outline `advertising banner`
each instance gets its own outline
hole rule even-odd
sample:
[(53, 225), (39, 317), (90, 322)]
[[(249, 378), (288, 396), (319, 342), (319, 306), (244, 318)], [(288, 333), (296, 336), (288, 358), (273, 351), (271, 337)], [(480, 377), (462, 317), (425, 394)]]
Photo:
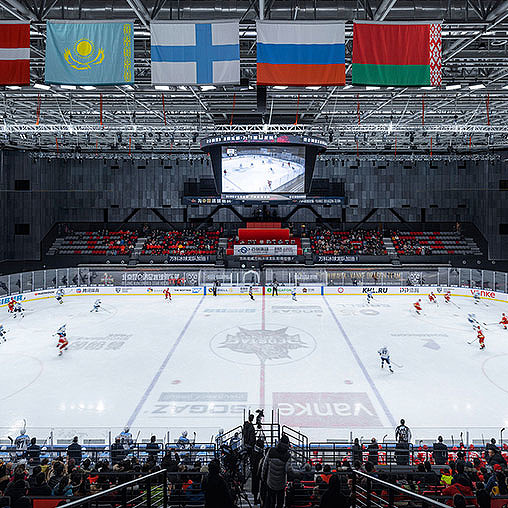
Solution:
[(255, 245), (234, 245), (234, 255), (238, 255), (243, 256), (247, 255), (264, 256), (297, 256), (297, 245), (261, 245), (257, 244)]

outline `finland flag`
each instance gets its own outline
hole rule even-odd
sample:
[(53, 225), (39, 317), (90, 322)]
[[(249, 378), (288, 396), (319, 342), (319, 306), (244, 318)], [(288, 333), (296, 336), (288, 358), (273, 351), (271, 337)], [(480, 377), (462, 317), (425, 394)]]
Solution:
[(238, 84), (240, 79), (239, 21), (187, 22), (178, 21), (173, 22), (151, 22), (151, 61), (152, 85), (217, 84)]

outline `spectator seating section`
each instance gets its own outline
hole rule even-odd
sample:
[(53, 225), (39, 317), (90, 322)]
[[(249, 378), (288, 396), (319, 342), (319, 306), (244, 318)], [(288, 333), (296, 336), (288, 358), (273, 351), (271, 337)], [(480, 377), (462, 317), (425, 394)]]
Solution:
[(391, 235), (393, 244), (396, 251), (399, 255), (441, 255), (445, 254), (454, 255), (481, 255), (481, 252), (475, 243), (472, 239), (465, 238), (458, 232), (396, 232)]
[(74, 232), (64, 237), (57, 238), (54, 243), (52, 248), (48, 254), (67, 255), (89, 255), (112, 256), (123, 255), (128, 256), (134, 247), (138, 238), (138, 233), (134, 231), (111, 231), (105, 230), (97, 232)]
[(386, 255), (387, 251), (383, 243), (383, 235), (377, 231), (372, 230), (340, 231), (332, 231), (324, 229), (315, 229), (309, 231), (309, 236), (313, 252), (318, 255)]
[(201, 231), (189, 230), (175, 231), (154, 231), (147, 239), (143, 247), (141, 254), (145, 256), (148, 255), (162, 256), (167, 255), (185, 256), (198, 255), (216, 255), (220, 233), (219, 231)]

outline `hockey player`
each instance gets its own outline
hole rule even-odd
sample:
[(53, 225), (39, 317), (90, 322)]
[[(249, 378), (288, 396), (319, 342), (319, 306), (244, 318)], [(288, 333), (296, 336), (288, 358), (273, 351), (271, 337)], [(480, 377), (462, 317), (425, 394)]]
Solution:
[(291, 291), (291, 296), (293, 301), (297, 301), (296, 292), (296, 288), (292, 288)]
[(61, 288), (60, 288), (56, 291), (55, 296), (55, 297), (59, 304), (63, 304), (63, 297), (65, 293), (63, 289)]
[(390, 361), (390, 355), (388, 350), (386, 346), (385, 346), (378, 350), (378, 354), (380, 355), (381, 359), (381, 368), (384, 368), (384, 363), (386, 362), (388, 366), (390, 372), (393, 373), (393, 372)]
[(249, 295), (250, 299), (254, 301), (255, 299), (253, 295), (253, 287), (251, 286), (249, 286)]
[(451, 293), (448, 291), (447, 291), (444, 296), (444, 299), (446, 303), (450, 303), (451, 299)]
[(124, 449), (128, 450), (132, 448), (133, 443), (132, 434), (130, 433), (130, 429), (127, 425), (119, 435), (120, 441), (123, 445)]
[(20, 302), (18, 301), (16, 301), (14, 305), (14, 318), (15, 318), (19, 315), (22, 319), (24, 316), (24, 310)]
[(428, 294), (429, 302), (431, 303), (436, 303), (436, 295), (432, 292)]
[(279, 284), (275, 278), (274, 279), (272, 283), (272, 296), (278, 296), (278, 288)]
[(413, 304), (413, 305), (415, 309), (417, 314), (420, 315), (420, 313), (422, 310), (421, 303), (421, 299), (418, 300), (418, 301)]
[(473, 296), (474, 300), (474, 303), (477, 304), (480, 302), (480, 294), (477, 290), (477, 292), (475, 292)]
[(165, 300), (167, 300), (171, 301), (172, 299), (171, 295), (170, 288), (166, 288), (164, 291)]
[(12, 299), (8, 302), (8, 311), (9, 313), (13, 313), (14, 312), (15, 302), (14, 298), (10, 298)]
[(176, 444), (179, 456), (183, 463), (187, 463), (190, 458), (191, 443), (187, 436), (188, 436), (188, 431), (184, 430), (178, 440)]
[(476, 318), (475, 315), (476, 314), (470, 313), (468, 315), (468, 321), (472, 326), (474, 331), (475, 330), (476, 330), (479, 325), (479, 323)]
[(219, 281), (215, 277), (213, 284), (212, 290), (213, 294), (213, 296), (217, 296), (218, 287), (219, 285)]
[(93, 308), (89, 311), (92, 312), (98, 312), (101, 306), (101, 301), (102, 300), (98, 299), (94, 302)]
[(484, 336), (480, 326), (478, 326), (477, 331), (478, 329), (477, 337), (479, 341), (480, 347), (480, 349), (484, 349), (485, 347), (485, 336)]
[[(504, 312), (502, 315), (501, 321), (498, 323), (502, 325), (505, 330), (507, 330), (508, 322), (508, 317), (507, 317)], [(0, 333), (1, 331), (1, 326), (0, 328)]]
[(369, 306), (373, 298), (373, 295), (371, 290), (370, 290), (368, 291), (367, 291), (366, 295), (367, 301), (367, 303)]
[(25, 425), (20, 431), (20, 435), (18, 435), (14, 441), (16, 448), (16, 455), (18, 459), (26, 458), (27, 449), (30, 444), (30, 437), (27, 435)]
[(6, 342), (6, 337), (5, 339), (6, 334), (6, 330), (5, 330), (3, 325), (0, 325), (0, 340), (4, 342)]
[(60, 327), (56, 333), (58, 337), (58, 343), (56, 347), (59, 348), (59, 356), (63, 355), (63, 350), (66, 350), (69, 344), (66, 335), (66, 326), (65, 324)]

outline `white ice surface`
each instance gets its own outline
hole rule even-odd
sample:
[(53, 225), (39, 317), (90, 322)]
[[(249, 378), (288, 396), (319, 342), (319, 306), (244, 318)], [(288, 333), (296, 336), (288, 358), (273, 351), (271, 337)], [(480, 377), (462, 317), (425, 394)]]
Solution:
[[(300, 429), (314, 439), (347, 438), (351, 429), (357, 435), (384, 437), (403, 416), (417, 438), (433, 438), (440, 428), (444, 435), (468, 431), (474, 439), (508, 424), (508, 332), (496, 324), (507, 309), (497, 302), (474, 304), (471, 298), (453, 297), (454, 304), (446, 305), (439, 294), (439, 306), (424, 302), (424, 315), (418, 317), (411, 311), (415, 295), (376, 295), (369, 307), (364, 296), (299, 296), (296, 303), (288, 296), (258, 296), (253, 303), (247, 296), (174, 296), (172, 302), (165, 302), (162, 296), (101, 296), (104, 308), (98, 313), (89, 312), (97, 296), (67, 296), (62, 306), (53, 299), (25, 303), (26, 318), (13, 319), (3, 306), (0, 321), (8, 330), (7, 343), (0, 343), (0, 437), (15, 431), (24, 417), (30, 428), (56, 428), (87, 429), (86, 434), (103, 436), (106, 428), (119, 428), (128, 422), (145, 433), (169, 429), (174, 437), (184, 428), (198, 431), (198, 438), (208, 441), (219, 426), (228, 429), (242, 423), (243, 408), (254, 410), (263, 405), (268, 414), (273, 407), (274, 393), (281, 393), (280, 422)], [(466, 344), (476, 337), (465, 316), (471, 311), (485, 324), (486, 350), (480, 351), (477, 342)], [(58, 358), (54, 332), (66, 322), (70, 348)], [(377, 350), (386, 344), (393, 360), (398, 366), (393, 374), (381, 369)], [(263, 369), (260, 354), (268, 357)], [(284, 344), (295, 348), (284, 352)], [(240, 351), (232, 350), (232, 340)]]

